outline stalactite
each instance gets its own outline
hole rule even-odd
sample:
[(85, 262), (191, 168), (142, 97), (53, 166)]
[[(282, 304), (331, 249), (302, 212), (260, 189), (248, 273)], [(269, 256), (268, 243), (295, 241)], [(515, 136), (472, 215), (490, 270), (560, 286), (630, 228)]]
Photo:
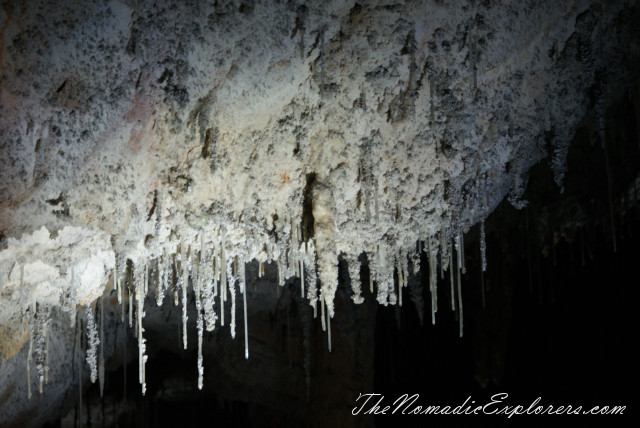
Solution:
[(377, 302), (385, 306), (389, 303), (389, 281), (388, 277), (389, 275), (387, 265), (387, 259), (386, 250), (384, 246), (379, 246), (377, 253), (377, 257), (373, 256), (372, 261), (377, 259), (377, 263), (371, 263), (370, 267), (373, 269), (377, 284)]
[[(203, 332), (204, 328), (203, 311), (201, 299), (201, 286), (202, 276), (199, 275), (198, 279), (196, 280), (196, 284), (197, 284), (194, 288), (196, 306), (197, 318), (198, 344), (198, 357), (197, 361), (198, 379), (198, 388), (200, 391), (203, 387), (203, 377), (204, 373), (203, 360), (202, 346), (203, 342)], [(201, 255), (202, 258), (202, 252)]]
[(129, 320), (128, 318), (129, 324), (129, 328), (133, 328), (133, 297), (131, 288), (131, 284), (129, 282), (127, 291), (128, 297), (128, 314)]
[(313, 309), (313, 319), (317, 318), (318, 289), (317, 284), (317, 275), (315, 269), (312, 264), (312, 266), (309, 270), (307, 298), (309, 302)]
[(229, 274), (228, 281), (228, 287), (229, 293), (231, 297), (231, 310), (230, 333), (232, 338), (235, 338), (236, 330), (236, 296), (235, 287), (236, 277), (232, 273), (232, 265), (235, 259), (230, 258), (227, 265), (227, 270)]
[(307, 290), (306, 295), (309, 303), (313, 308), (315, 318), (317, 314), (318, 291), (317, 280), (317, 273), (315, 268), (316, 254), (316, 250), (312, 241), (309, 241), (306, 245), (306, 249), (304, 252), (303, 256), (306, 262)]
[(460, 270), (458, 270), (457, 287), (458, 300), (459, 322), (459, 336), (462, 337), (463, 335), (463, 305), (462, 298), (461, 281), (461, 277)]
[(278, 280), (277, 285), (280, 286), (284, 286), (285, 279), (284, 270), (284, 262), (281, 253), (278, 258), (277, 266), (278, 276)]
[(248, 332), (247, 302), (246, 297), (247, 292), (246, 271), (246, 267), (244, 262), (242, 262), (242, 266), (240, 274), (240, 291), (243, 296), (243, 304), (244, 326), (245, 352), (245, 359), (249, 358)]
[(118, 289), (119, 293), (118, 297), (119, 297), (118, 303), (120, 304), (121, 308), (121, 322), (124, 326), (125, 318), (125, 306), (123, 302), (122, 303), (123, 289), (123, 285), (120, 278), (119, 280), (118, 278), (119, 285)]
[(321, 304), (320, 303), (321, 311), (321, 321), (322, 331), (326, 331), (325, 309), (325, 307), (324, 298), (321, 296), (320, 300)]
[(330, 323), (331, 317), (327, 310), (327, 325), (328, 345), (328, 349), (330, 353), (332, 350), (331, 331), (331, 321)]
[(408, 258), (406, 254), (402, 251), (400, 251), (399, 256), (399, 261), (398, 263), (402, 273), (402, 287), (405, 288), (408, 286), (408, 277), (409, 273), (408, 262)]
[(143, 292), (143, 296), (145, 299), (148, 292), (148, 285), (150, 280), (149, 273), (149, 262), (145, 263), (144, 278), (142, 285)]
[[(295, 276), (296, 278), (300, 278), (301, 276), (300, 269), (300, 265), (299, 260), (295, 260), (294, 263)], [(301, 283), (300, 281), (302, 290), (303, 289), (302, 280)], [(304, 297), (304, 293), (302, 291), (301, 296)]]
[(299, 264), (299, 268), (300, 276), (299, 274), (300, 279), (301, 289), (301, 297), (304, 298), (305, 292), (305, 286), (304, 261), (300, 258)]
[(451, 304), (451, 308), (454, 312), (455, 310), (455, 295), (454, 286), (455, 288), (454, 279), (454, 267), (453, 252), (451, 247), (451, 243), (450, 241), (448, 245), (449, 251), (449, 258), (450, 288)]
[(222, 242), (220, 252), (220, 256), (219, 263), (221, 279), (220, 286), (220, 325), (224, 327), (224, 302), (226, 299), (227, 277), (226, 260), (225, 256), (226, 236), (226, 232), (223, 231), (222, 236)]
[(429, 272), (429, 281), (430, 285), (431, 303), (432, 323), (434, 326), (436, 321), (435, 316), (438, 309), (437, 306), (437, 255), (438, 247), (429, 237), (428, 241)]
[(86, 304), (87, 330), (87, 342), (86, 361), (90, 368), (90, 379), (93, 384), (97, 379), (97, 372), (98, 374), (97, 362), (98, 346), (100, 342), (94, 315), (90, 304)]
[(47, 367), (46, 357), (47, 347), (47, 340), (46, 333), (48, 322), (48, 315), (46, 307), (38, 305), (34, 301), (32, 310), (33, 316), (33, 324), (30, 328), (30, 347), (33, 347), (30, 357), (34, 360), (38, 381), (40, 394), (43, 394), (43, 386), (45, 379)]
[(420, 253), (417, 249), (413, 249), (416, 250), (411, 252), (411, 261), (413, 268), (412, 273), (413, 271), (413, 275), (417, 275), (420, 269)]
[[(79, 418), (80, 426), (83, 426), (83, 421), (82, 417), (83, 411), (83, 396), (82, 392), (83, 388), (82, 375), (82, 367), (81, 358), (79, 358), (77, 366), (78, 376), (78, 381), (79, 403)], [(82, 320), (80, 320), (80, 325), (77, 331), (77, 341), (78, 347), (81, 351), (83, 349), (82, 344)]]
[(466, 274), (465, 258), (464, 253), (464, 232), (460, 229), (459, 236), (460, 242), (459, 247), (460, 245), (460, 251), (461, 255), (459, 260), (460, 262), (461, 270), (462, 274)]
[(45, 368), (44, 372), (45, 380), (45, 384), (48, 384), (49, 372), (49, 344), (50, 340), (49, 338), (48, 323), (44, 328), (45, 340), (46, 344), (45, 345)]
[(397, 304), (397, 295), (395, 290), (394, 279), (393, 275), (396, 263), (396, 256), (390, 256), (391, 259), (386, 266), (386, 270), (385, 275), (386, 280), (385, 283), (388, 295), (387, 302), (388, 300), (388, 304), (393, 305)]
[(181, 245), (181, 262), (182, 278), (181, 282), (182, 298), (181, 302), (182, 304), (182, 317), (183, 345), (184, 349), (187, 349), (187, 323), (188, 319), (187, 312), (187, 289), (189, 278), (189, 265), (187, 260), (187, 256), (188, 252), (185, 244), (183, 242)]
[(486, 243), (485, 224), (483, 219), (480, 224), (480, 246), (481, 264), (481, 268), (482, 272), (486, 272), (487, 265), (486, 254)]
[(217, 315), (214, 307), (217, 294), (217, 279), (215, 275), (213, 266), (215, 258), (213, 257), (207, 257), (205, 254), (203, 266), (207, 266), (202, 274), (202, 279), (200, 293), (204, 314), (204, 318), (206, 322), (206, 331), (214, 331), (217, 319)]
[(461, 267), (462, 263), (461, 261), (463, 258), (462, 251), (461, 232), (456, 237), (456, 242), (457, 264), (457, 286), (458, 302), (459, 324), (459, 333), (461, 338), (463, 335), (463, 306), (462, 302), (461, 281)]
[(31, 388), (31, 364), (33, 348), (33, 335), (32, 330), (30, 325), (29, 327), (29, 346), (27, 356), (27, 365), (26, 369), (27, 377), (27, 389), (28, 399), (30, 399), (32, 395)]
[(348, 266), (348, 270), (351, 284), (351, 288), (353, 293), (352, 300), (357, 304), (361, 304), (364, 300), (361, 294), (360, 264), (359, 260), (355, 257), (350, 257), (347, 261)]
[(398, 304), (401, 308), (402, 304), (402, 292), (403, 284), (402, 269), (399, 264), (399, 261), (396, 261), (398, 282)]
[(448, 228), (440, 231), (440, 244), (441, 258), (440, 256), (442, 272), (441, 273), (441, 279), (444, 280), (444, 271), (448, 270), (450, 265), (451, 243), (451, 238)]
[(373, 275), (370, 268), (369, 283), (369, 290), (372, 295), (374, 291), (373, 283), (374, 283)]
[(173, 267), (170, 272), (171, 276), (171, 281), (173, 292), (174, 302), (174, 306), (178, 307), (179, 303), (179, 290), (181, 287), (181, 277), (180, 272), (178, 266), (178, 254), (173, 254), (172, 257), (173, 263)]
[[(71, 266), (71, 275), (70, 286), (71, 290), (75, 290), (75, 267)], [(75, 328), (77, 315), (77, 310), (75, 310), (71, 312), (70, 319), (70, 327)]]
[[(23, 302), (24, 300), (25, 287), (24, 286), (24, 263), (21, 263), (20, 268), (20, 284), (19, 288), (20, 292), (20, 301)], [(73, 280), (72, 283), (73, 285)]]
[[(125, 297), (124, 290), (123, 291), (124, 285), (122, 278), (126, 276), (126, 269), (127, 267), (126, 258), (121, 254), (116, 253), (115, 259), (114, 274), (115, 277), (114, 280), (117, 286), (117, 292), (118, 304), (122, 305)], [(121, 321), (124, 322), (124, 316)]]
[(98, 368), (98, 372), (100, 395), (101, 399), (103, 396), (105, 375), (104, 358), (104, 298), (105, 297), (101, 296), (100, 301), (100, 326), (99, 347)]
[[(117, 258), (116, 256), (114, 263), (115, 263), (114, 268), (112, 271), (112, 286), (114, 290), (115, 290), (118, 297), (119, 298), (120, 298), (119, 289), (118, 291), (117, 272)], [(120, 300), (118, 300), (118, 303), (120, 303)]]
[(163, 253), (158, 259), (158, 278), (156, 282), (156, 304), (158, 307), (162, 306), (164, 299), (165, 281), (166, 269), (164, 265), (165, 259), (165, 252), (163, 249)]
[[(144, 330), (142, 323), (144, 316), (144, 301), (145, 297), (144, 293), (145, 287), (145, 282), (148, 282), (146, 265), (144, 270), (141, 274), (137, 268), (134, 268), (134, 284), (136, 300), (137, 330), (138, 347), (139, 355), (139, 382), (141, 385), (143, 396), (146, 392), (146, 376), (145, 371), (147, 358), (146, 351), (146, 341), (143, 336)], [(143, 278), (139, 279), (142, 274)]]

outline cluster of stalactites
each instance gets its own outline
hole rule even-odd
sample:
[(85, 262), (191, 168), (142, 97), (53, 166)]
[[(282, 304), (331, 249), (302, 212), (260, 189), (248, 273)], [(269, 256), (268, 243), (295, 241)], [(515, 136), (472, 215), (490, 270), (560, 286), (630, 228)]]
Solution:
[[(440, 279), (445, 281), (445, 272), (449, 271), (451, 309), (458, 312), (460, 337), (463, 333), (462, 275), (466, 273), (464, 257), (464, 243), (463, 234), (461, 229), (454, 231), (448, 229), (418, 242), (415, 248), (408, 250), (395, 248), (382, 242), (377, 245), (374, 251), (366, 251), (369, 268), (369, 288), (371, 293), (375, 295), (379, 305), (403, 305), (403, 289), (409, 285), (409, 275), (418, 273), (420, 269), (420, 260), (424, 252), (427, 261), (432, 323), (435, 324), (438, 307), (438, 269), (440, 273)], [(347, 261), (354, 302), (359, 303), (363, 301), (361, 293), (360, 262), (354, 257), (348, 257)], [(484, 223), (481, 223), (480, 246), (482, 262), (482, 271), (486, 270), (486, 251)], [(422, 316), (423, 304), (419, 293), (412, 292), (412, 296), (421, 320)], [(409, 260), (413, 268), (409, 269)]]
[(168, 294), (173, 293), (173, 302), (175, 306), (180, 305), (182, 310), (182, 342), (185, 350), (188, 344), (187, 324), (188, 320), (187, 309), (189, 286), (195, 295), (196, 319), (198, 334), (198, 387), (202, 389), (204, 373), (202, 350), (204, 330), (213, 331), (219, 321), (221, 327), (225, 325), (225, 304), (231, 304), (229, 325), (231, 336), (235, 338), (236, 328), (236, 284), (243, 297), (244, 311), (245, 355), (248, 359), (248, 336), (246, 302), (246, 289), (244, 268), (245, 260), (240, 254), (229, 254), (226, 241), (226, 234), (222, 231), (219, 241), (213, 245), (208, 245), (202, 232), (191, 242), (181, 241), (175, 252), (163, 251), (159, 257), (152, 258), (140, 266), (131, 262), (125, 263), (118, 256), (113, 275), (113, 284), (119, 301), (122, 305), (122, 322), (128, 305), (129, 326), (134, 327), (133, 314), (135, 313), (135, 334), (138, 340), (139, 360), (139, 380), (144, 395), (146, 388), (145, 364), (147, 360), (143, 325), (145, 300), (150, 288), (154, 288), (156, 305), (161, 306)]
[(43, 385), (48, 383), (49, 373), (49, 328), (50, 318), (49, 309), (45, 306), (33, 302), (23, 315), (27, 319), (27, 323), (29, 331), (29, 344), (27, 358), (27, 394), (30, 399), (32, 394), (31, 387), (31, 367), (34, 362), (35, 364), (39, 388), (39, 392), (43, 394)]
[[(35, 364), (39, 389), (39, 393), (43, 393), (44, 385), (49, 383), (50, 328), (51, 308), (45, 305), (39, 305), (35, 300), (23, 314), (27, 322), (29, 337), (29, 343), (26, 362), (27, 386), (27, 395), (30, 399), (32, 395), (32, 382), (31, 375), (32, 365)], [(103, 348), (104, 338), (103, 334), (104, 324), (104, 302), (100, 298), (100, 321), (98, 325), (91, 303), (84, 306), (86, 321), (86, 346), (85, 359), (90, 371), (90, 379), (92, 383), (100, 379), (100, 392), (102, 397), (104, 385), (104, 352)], [(80, 313), (80, 309), (71, 316), (72, 327), (77, 324)], [(76, 339), (76, 346), (81, 347), (81, 333), (79, 329)]]
[[(144, 395), (146, 391), (146, 344), (143, 325), (145, 300), (150, 288), (154, 291), (156, 305), (161, 306), (168, 295), (172, 293), (174, 305), (181, 305), (183, 347), (187, 349), (187, 294), (190, 286), (195, 296), (196, 320), (198, 335), (198, 388), (203, 388), (204, 371), (202, 349), (204, 330), (213, 331), (218, 323), (225, 326), (225, 305), (230, 304), (229, 330), (233, 338), (236, 332), (236, 285), (242, 295), (244, 325), (245, 357), (249, 356), (246, 294), (247, 284), (245, 269), (248, 251), (242, 253), (227, 243), (226, 233), (221, 229), (215, 240), (206, 240), (203, 231), (189, 241), (183, 240), (171, 251), (163, 250), (160, 255), (135, 264), (118, 254), (112, 276), (112, 285), (121, 308), (121, 322), (124, 323), (128, 311), (128, 323), (138, 341), (139, 379)], [(403, 289), (409, 286), (409, 276), (419, 273), (421, 256), (427, 259), (432, 324), (435, 324), (438, 307), (438, 268), (443, 281), (448, 270), (451, 289), (451, 309), (458, 312), (461, 337), (463, 330), (461, 275), (465, 273), (463, 232), (447, 230), (420, 241), (410, 250), (396, 248), (381, 241), (374, 250), (366, 252), (369, 270), (369, 289), (380, 305), (403, 305)], [(291, 224), (290, 239), (283, 249), (274, 244), (264, 250), (265, 260), (259, 260), (258, 277), (265, 274), (265, 262), (277, 262), (278, 286), (283, 286), (288, 278), (299, 278), (301, 296), (307, 298), (313, 309), (314, 318), (321, 317), (322, 330), (327, 332), (329, 350), (331, 350), (331, 323), (335, 285), (320, 284), (320, 276), (316, 270), (318, 255), (314, 240), (303, 237), (303, 227)], [(86, 305), (86, 360), (90, 368), (90, 378), (93, 383), (99, 377), (102, 394), (104, 374), (103, 327), (104, 311), (102, 298), (100, 304), (100, 322), (98, 326), (91, 305)], [(46, 314), (37, 313), (34, 305), (30, 333), (27, 373), (29, 378), (34, 344), (36, 348), (36, 366), (41, 385), (48, 380), (48, 342)], [(362, 288), (360, 259), (354, 255), (346, 255), (346, 259), (354, 303), (359, 304), (364, 301)], [(482, 271), (486, 270), (484, 223), (481, 223), (480, 248), (482, 259)], [(411, 295), (422, 320), (423, 304), (421, 294), (413, 289)]]

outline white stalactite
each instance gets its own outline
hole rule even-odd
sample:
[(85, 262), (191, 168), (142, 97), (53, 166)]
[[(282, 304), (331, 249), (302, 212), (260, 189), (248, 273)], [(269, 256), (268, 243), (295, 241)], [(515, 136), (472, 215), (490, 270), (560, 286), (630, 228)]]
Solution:
[(348, 260), (348, 270), (351, 283), (351, 287), (353, 294), (352, 299), (355, 304), (361, 304), (364, 300), (361, 294), (360, 262), (357, 257), (350, 257)]
[(87, 328), (87, 342), (86, 361), (90, 368), (90, 379), (93, 384), (97, 379), (98, 370), (97, 366), (98, 346), (100, 342), (94, 315), (90, 304), (86, 304)]
[(187, 253), (186, 244), (182, 243), (181, 246), (181, 262), (182, 278), (181, 280), (182, 298), (181, 302), (182, 306), (182, 315), (183, 347), (186, 351), (187, 347), (188, 338), (187, 335), (187, 323), (188, 319), (187, 312), (187, 289), (189, 277), (189, 266), (187, 258)]
[(463, 336), (463, 307), (462, 298), (461, 281), (461, 277), (463, 254), (462, 243), (461, 232), (456, 237), (456, 241), (455, 245), (457, 256), (458, 265), (457, 266), (457, 283), (458, 305), (459, 331), (460, 338)]
[(228, 288), (231, 298), (231, 314), (230, 329), (231, 337), (235, 339), (236, 329), (236, 296), (235, 283), (237, 278), (232, 274), (233, 270), (233, 264), (235, 259), (230, 258), (227, 265), (227, 270), (229, 274), (228, 283)]
[(240, 291), (243, 296), (243, 304), (244, 326), (245, 352), (245, 359), (249, 358), (248, 330), (247, 304), (246, 294), (247, 293), (246, 267), (244, 262), (242, 262), (242, 266), (240, 274)]
[(197, 280), (198, 284), (194, 289), (195, 294), (197, 317), (198, 345), (198, 358), (197, 362), (198, 378), (198, 389), (202, 390), (203, 386), (203, 377), (204, 373), (202, 349), (203, 339), (204, 321), (200, 290), (201, 292), (201, 284), (202, 278), (200, 275)]
[(28, 398), (30, 399), (32, 395), (31, 388), (31, 365), (33, 346), (33, 334), (29, 326), (29, 346), (27, 356), (27, 365), (26, 369), (27, 377), (27, 388)]
[(102, 295), (100, 299), (100, 334), (99, 339), (100, 341), (99, 345), (98, 368), (99, 387), (101, 399), (103, 396), (105, 376), (104, 357), (104, 298)]
[[(134, 266), (134, 282), (136, 301), (137, 329), (137, 333), (139, 357), (139, 382), (142, 388), (142, 394), (145, 395), (146, 391), (146, 362), (148, 357), (146, 355), (146, 341), (144, 338), (144, 330), (142, 322), (144, 315), (144, 301), (145, 297), (144, 292), (145, 287), (144, 283), (149, 279), (145, 276), (147, 271), (146, 266), (143, 273), (139, 272), (138, 268)], [(144, 278), (140, 278), (141, 274)]]

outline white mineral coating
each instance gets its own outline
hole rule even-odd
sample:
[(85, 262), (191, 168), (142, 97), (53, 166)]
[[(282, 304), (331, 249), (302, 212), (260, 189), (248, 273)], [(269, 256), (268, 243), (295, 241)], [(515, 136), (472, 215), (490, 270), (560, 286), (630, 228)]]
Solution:
[(0, 321), (2, 339), (0, 349), (6, 359), (18, 351), (26, 337), (16, 333), (24, 328), (23, 323), (27, 321), (23, 316), (27, 310), (35, 304), (47, 307), (58, 307), (75, 317), (76, 306), (88, 304), (102, 295), (107, 281), (109, 271), (114, 267), (114, 254), (108, 237), (104, 232), (68, 226), (59, 231), (54, 238), (44, 226), (32, 233), (23, 235), (21, 239), (8, 238), (5, 249), (0, 250), (0, 271), (3, 287), (0, 291)]
[(338, 261), (335, 240), (335, 227), (333, 201), (332, 193), (328, 187), (321, 185), (316, 185), (313, 197), (314, 201), (313, 208), (314, 228), (318, 265), (318, 278), (322, 284), (320, 294), (327, 307), (327, 312), (329, 317), (334, 316), (334, 308), (333, 301), (338, 283)]
[[(533, 6), (424, 3), (390, 5), (375, 2), (362, 6), (346, 1), (318, 2), (307, 6), (265, 3), (240, 10), (231, 2), (216, 6), (193, 3), (146, 6), (116, 1), (77, 7), (75, 2), (41, 2), (6, 7), (2, 20), (3, 35), (0, 134), (3, 155), (0, 159), (0, 221), (5, 236), (17, 238), (44, 225), (53, 232), (69, 224), (116, 237), (115, 250), (135, 261), (174, 252), (180, 238), (190, 243), (202, 228), (211, 235), (222, 223), (227, 228), (229, 252), (254, 258), (274, 237), (266, 232), (273, 229), (285, 243), (290, 235), (285, 218), (300, 222), (307, 174), (314, 173), (333, 195), (336, 250), (356, 255), (383, 239), (400, 248), (411, 248), (417, 238), (429, 237), (449, 226), (450, 220), (467, 228), (485, 216), (508, 193), (518, 205), (528, 168), (546, 154), (543, 135), (552, 128), (561, 154), (588, 105), (585, 92), (593, 78), (593, 67), (561, 55), (576, 31), (576, 20), (593, 13), (590, 2), (572, 1)], [(598, 34), (625, 4), (617, 1), (594, 23), (589, 36), (594, 49), (606, 42)], [(379, 215), (366, 220), (364, 198), (378, 199)], [(488, 210), (481, 210), (480, 194), (488, 193)], [(487, 174), (486, 189), (476, 189), (479, 177)]]
[[(28, 337), (22, 315), (33, 300), (71, 312), (102, 295), (117, 254), (121, 274), (127, 258), (139, 267), (164, 254), (169, 259), (183, 246), (211, 248), (219, 270), (225, 271), (228, 260), (219, 260), (221, 253), (246, 261), (279, 260), (290, 265), (277, 267), (283, 280), (294, 275), (295, 261), (304, 260), (308, 282), (317, 275), (329, 316), (337, 279), (337, 257), (356, 258), (366, 250), (378, 288), (378, 300), (393, 304), (396, 297), (392, 281), (395, 255), (415, 253), (415, 241), (467, 229), (487, 216), (506, 195), (515, 207), (522, 207), (528, 169), (542, 157), (551, 156), (556, 180), (561, 185), (569, 140), (591, 106), (589, 89), (629, 54), (638, 55), (635, 43), (618, 43), (625, 34), (610, 34), (634, 2), (630, 1), (495, 2), (311, 1), (243, 3), (233, 2), (112, 1), (92, 2), (37, 0), (4, 3), (0, 10), (0, 346), (4, 359), (18, 352)], [(292, 233), (310, 213), (315, 217), (313, 243), (320, 272), (314, 272)], [(623, 72), (607, 81), (624, 82)], [(304, 210), (305, 197), (311, 201), (311, 212)], [(310, 298), (315, 298), (315, 284), (309, 283)], [(222, 299), (217, 311), (223, 324)], [(207, 329), (216, 316), (208, 313)]]
[(98, 330), (95, 319), (95, 316), (89, 303), (86, 307), (87, 326), (86, 337), (87, 348), (86, 351), (86, 360), (87, 364), (90, 368), (90, 379), (93, 384), (98, 378), (98, 347), (100, 343)]

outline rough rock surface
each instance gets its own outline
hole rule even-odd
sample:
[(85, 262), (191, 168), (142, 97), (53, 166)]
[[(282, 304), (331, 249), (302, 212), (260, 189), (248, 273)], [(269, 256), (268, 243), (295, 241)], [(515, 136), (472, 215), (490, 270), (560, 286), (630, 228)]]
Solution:
[[(407, 256), (416, 264), (416, 240), (427, 241), (435, 253), (448, 253), (451, 239), (486, 217), (506, 195), (515, 207), (522, 207), (528, 169), (544, 156), (552, 156), (556, 181), (561, 188), (567, 149), (579, 123), (589, 111), (603, 112), (610, 96), (618, 93), (637, 72), (626, 66), (639, 58), (638, 7), (632, 1), (462, 2), (214, 2), (152, 2), (127, 0), (103, 2), (43, 1), (5, 2), (0, 9), (0, 341), (3, 376), (23, 376), (10, 356), (25, 352), (39, 314), (59, 308), (73, 318), (77, 309), (112, 289), (112, 280), (139, 291), (145, 266), (160, 272), (156, 283), (169, 289), (210, 274), (234, 287), (242, 275), (237, 265), (253, 260), (278, 262), (278, 283), (306, 271), (306, 298), (333, 317), (339, 257), (349, 261), (351, 272), (357, 272), (357, 257), (365, 251), (381, 305), (398, 301), (393, 271), (407, 278)], [(10, 391), (2, 382), (0, 405), (24, 400), (26, 385)], [(203, 285), (204, 306), (214, 305), (210, 285)], [(15, 418), (15, 411), (0, 410), (0, 421)], [(359, 302), (359, 281), (353, 280), (354, 301)], [(60, 331), (65, 343), (71, 343), (75, 333)], [(208, 328), (217, 319), (204, 308)]]

